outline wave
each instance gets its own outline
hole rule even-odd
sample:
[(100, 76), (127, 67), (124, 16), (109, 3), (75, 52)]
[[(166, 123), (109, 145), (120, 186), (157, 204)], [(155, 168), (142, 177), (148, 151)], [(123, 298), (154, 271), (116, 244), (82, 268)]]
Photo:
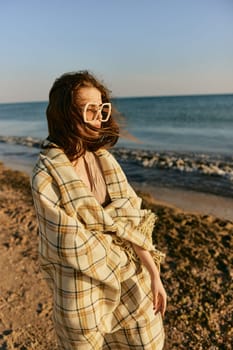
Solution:
[[(159, 152), (151, 150), (143, 150), (127, 148), (122, 148), (114, 147), (111, 151), (118, 160), (125, 161), (132, 161), (145, 168), (167, 169), (185, 173), (196, 173), (202, 175), (217, 176), (233, 182), (233, 156), (227, 155), (221, 155), (187, 152), (185, 153), (168, 151), (164, 152)], [(39, 138), (30, 137), (6, 136), (0, 136), (0, 142), (5, 143), (9, 143), (17, 145), (21, 145), (29, 147), (40, 148), (43, 140)]]
[(233, 182), (233, 157), (229, 156), (207, 154), (171, 152), (159, 152), (139, 150), (119, 149), (116, 148), (111, 151), (116, 157), (125, 160), (133, 160), (138, 163), (140, 163), (143, 167), (163, 169), (168, 169), (175, 170), (180, 172), (193, 173), (198, 173), (204, 175), (219, 176), (227, 179)]
[(26, 137), (14, 136), (0, 136), (0, 142), (4, 143), (8, 143), (18, 145), (23, 145), (23, 146), (39, 148), (41, 147), (42, 139), (38, 138), (30, 137), (31, 136)]

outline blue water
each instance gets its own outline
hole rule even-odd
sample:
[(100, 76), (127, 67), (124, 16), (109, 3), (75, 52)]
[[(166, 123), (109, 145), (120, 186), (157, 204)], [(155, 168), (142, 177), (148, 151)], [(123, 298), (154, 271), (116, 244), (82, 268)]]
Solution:
[(47, 130), (46, 117), (45, 113), (46, 113), (47, 102), (31, 102), (27, 103), (18, 103), (4, 104), (0, 104), (0, 135), (9, 136), (29, 136), (43, 138), (47, 137)]
[[(223, 95), (178, 96), (160, 97), (114, 98), (113, 103), (121, 114), (125, 117), (126, 127), (129, 132), (138, 139), (138, 142), (133, 142), (128, 139), (121, 139), (118, 143), (118, 147), (125, 147), (129, 149), (140, 149), (167, 154), (175, 153), (176, 157), (189, 160), (202, 155), (210, 155), (232, 169), (233, 155), (233, 94)], [(0, 141), (2, 136), (20, 136), (24, 138), (29, 136), (33, 139), (43, 139), (47, 137), (47, 131), (46, 112), (47, 102), (0, 104)], [(208, 188), (208, 192), (224, 193), (233, 197), (232, 176), (228, 171), (221, 179), (193, 172), (192, 176), (185, 170), (183, 174), (166, 170), (160, 172), (157, 168), (153, 173), (151, 169), (145, 173), (151, 184), (155, 178), (157, 183), (170, 185), (178, 182), (179, 186), (191, 184), (193, 189), (204, 190)], [(32, 164), (39, 150), (23, 146), (0, 142), (0, 159), (5, 161), (8, 157), (16, 161), (26, 161)], [(137, 175), (145, 170), (138, 170), (137, 165), (131, 162), (127, 169), (135, 175), (137, 168)], [(228, 182), (230, 175), (232, 179)]]
[(127, 118), (129, 129), (132, 133), (144, 142), (143, 147), (166, 151), (168, 150), (173, 151), (214, 152), (227, 154), (232, 153), (233, 147), (233, 95), (208, 95), (205, 96), (152, 97), (148, 98), (122, 99), (116, 100), (117, 105)]

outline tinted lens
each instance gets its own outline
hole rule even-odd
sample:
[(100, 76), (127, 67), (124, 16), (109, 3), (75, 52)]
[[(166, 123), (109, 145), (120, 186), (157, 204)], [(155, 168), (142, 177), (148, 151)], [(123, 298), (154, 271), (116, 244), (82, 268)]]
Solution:
[(102, 120), (103, 122), (108, 120), (111, 112), (110, 105), (106, 104), (105, 103), (102, 107), (102, 111), (101, 112), (102, 116)]
[(96, 119), (98, 113), (98, 109), (97, 105), (93, 104), (89, 104), (86, 110), (86, 120), (88, 121), (92, 121)]
[(84, 108), (83, 117), (85, 122), (90, 123), (98, 119), (99, 120), (102, 122), (107, 122), (110, 116), (111, 112), (111, 104), (109, 103), (105, 103), (101, 105), (99, 105), (96, 103), (87, 103), (85, 107)]

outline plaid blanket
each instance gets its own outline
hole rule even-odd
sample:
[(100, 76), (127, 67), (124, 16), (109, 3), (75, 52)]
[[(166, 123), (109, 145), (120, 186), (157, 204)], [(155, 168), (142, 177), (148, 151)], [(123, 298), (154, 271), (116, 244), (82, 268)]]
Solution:
[[(52, 288), (54, 299), (54, 320), (57, 333), (62, 339), (73, 339), (79, 334), (92, 331), (112, 332), (131, 325), (135, 320), (135, 313), (140, 314), (140, 309), (144, 301), (148, 304), (150, 284), (149, 277), (145, 283), (145, 272), (142, 279), (142, 267), (136, 256), (132, 247), (132, 242), (151, 252), (158, 266), (164, 255), (156, 250), (152, 243), (151, 235), (156, 217), (151, 211), (141, 209), (141, 201), (130, 186), (121, 168), (113, 156), (106, 150), (98, 150), (95, 154), (99, 157), (111, 202), (105, 207), (101, 206), (87, 187), (78, 176), (69, 160), (61, 149), (55, 146), (47, 148), (42, 151), (34, 168), (31, 181), (33, 198), (39, 224), (39, 235), (40, 239), (39, 248), (42, 269), (45, 277)], [(126, 290), (124, 299), (122, 295), (122, 290)], [(130, 285), (134, 287), (127, 291)]]

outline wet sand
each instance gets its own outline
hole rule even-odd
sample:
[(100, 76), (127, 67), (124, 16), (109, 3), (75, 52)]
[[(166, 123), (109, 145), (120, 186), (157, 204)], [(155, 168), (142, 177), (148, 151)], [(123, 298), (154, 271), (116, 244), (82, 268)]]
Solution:
[[(151, 208), (159, 217), (158, 223), (153, 232), (153, 237), (156, 247), (166, 253), (166, 260), (161, 269), (162, 276), (168, 295), (168, 306), (165, 318), (166, 341), (165, 350), (210, 349), (231, 349), (231, 341), (233, 337), (231, 316), (233, 309), (232, 291), (233, 227), (233, 221), (228, 218), (229, 213), (225, 211), (227, 215), (212, 215), (208, 212), (203, 213), (201, 209), (202, 204), (206, 209), (203, 198), (197, 200), (197, 206), (194, 214), (192, 208), (185, 206), (186, 211), (175, 207), (176, 202), (171, 200), (180, 197), (178, 193), (168, 193), (164, 190), (155, 189), (156, 195), (149, 188), (140, 188), (144, 207)], [(51, 294), (42, 278), (39, 268), (37, 248), (38, 244), (37, 226), (30, 189), (28, 175), (18, 171), (10, 170), (0, 165), (0, 244), (1, 248), (0, 265), (1, 273), (0, 314), (0, 349), (17, 349), (56, 350), (56, 344), (51, 316), (52, 306)], [(169, 194), (171, 199), (169, 205), (165, 204)], [(184, 194), (179, 194), (182, 199), (184, 204)], [(193, 193), (191, 202), (195, 202)], [(186, 203), (191, 200), (189, 196)]]
[(155, 199), (157, 204), (168, 206), (181, 209), (185, 212), (190, 212), (198, 214), (202, 214), (211, 215), (224, 219), (228, 220), (233, 221), (233, 198), (219, 196), (212, 194), (180, 189), (173, 188), (157, 187), (150, 187), (148, 186), (144, 188), (135, 183), (134, 185), (136, 189), (140, 189), (150, 193)]

